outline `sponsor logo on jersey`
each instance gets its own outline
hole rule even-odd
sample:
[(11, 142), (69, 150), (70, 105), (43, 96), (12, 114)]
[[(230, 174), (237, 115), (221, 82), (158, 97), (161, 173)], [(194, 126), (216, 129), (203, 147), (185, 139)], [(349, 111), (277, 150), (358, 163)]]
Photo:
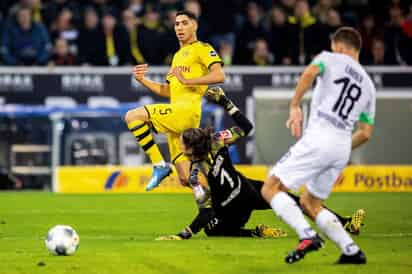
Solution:
[(216, 51), (212, 50), (213, 51), (210, 51), (209, 55), (212, 57), (216, 57), (217, 55)]
[(182, 72), (186, 73), (190, 73), (191, 71), (190, 67), (188, 66), (178, 66), (175, 68), (179, 68)]

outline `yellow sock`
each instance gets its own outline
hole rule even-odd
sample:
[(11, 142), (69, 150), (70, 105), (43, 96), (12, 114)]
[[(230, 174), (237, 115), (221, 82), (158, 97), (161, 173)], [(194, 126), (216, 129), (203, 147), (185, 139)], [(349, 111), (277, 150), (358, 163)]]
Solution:
[(164, 161), (164, 160), (157, 145), (154, 141), (151, 133), (148, 124), (143, 121), (138, 120), (128, 123), (129, 129), (135, 137), (138, 143), (148, 156), (153, 164), (155, 164)]

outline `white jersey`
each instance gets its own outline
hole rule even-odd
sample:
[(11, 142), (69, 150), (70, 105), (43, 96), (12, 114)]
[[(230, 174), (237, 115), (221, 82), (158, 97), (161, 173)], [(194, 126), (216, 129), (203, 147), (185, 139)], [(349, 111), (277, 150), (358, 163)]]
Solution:
[(354, 125), (358, 121), (369, 124), (373, 124), (375, 112), (375, 88), (371, 80), (360, 64), (347, 55), (326, 52), (322, 52), (312, 63), (318, 65), (321, 72), (317, 80), (313, 95), (308, 127), (302, 137), (276, 164), (270, 171), (268, 175), (278, 177), (287, 188), (297, 191), (304, 183), (309, 192), (314, 196), (323, 200), (329, 196), (336, 181), (349, 160), (351, 152), (351, 135)]
[(318, 65), (322, 72), (317, 79), (316, 85), (314, 89), (311, 107), (311, 112), (307, 130), (328, 130), (333, 129), (350, 136), (354, 128), (354, 124), (358, 121), (370, 124), (374, 124), (376, 97), (375, 95), (376, 91), (372, 81), (360, 64), (347, 55), (324, 51), (316, 57), (312, 63)]

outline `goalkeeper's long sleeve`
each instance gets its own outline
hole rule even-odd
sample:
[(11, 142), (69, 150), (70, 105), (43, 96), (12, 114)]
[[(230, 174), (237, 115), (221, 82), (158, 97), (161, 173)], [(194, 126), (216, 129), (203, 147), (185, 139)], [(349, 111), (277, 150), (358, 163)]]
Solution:
[(230, 99), (223, 95), (220, 99), (219, 104), (221, 104), (232, 118), (233, 118), (234, 121), (240, 128), (243, 132), (242, 136), (244, 136), (248, 135), (253, 128), (253, 126), (251, 122), (247, 118), (238, 108)]
[(198, 214), (189, 226), (189, 227), (193, 234), (195, 234), (199, 232), (202, 229), (215, 217), (215, 213), (213, 209), (211, 208), (199, 208), (199, 210)]

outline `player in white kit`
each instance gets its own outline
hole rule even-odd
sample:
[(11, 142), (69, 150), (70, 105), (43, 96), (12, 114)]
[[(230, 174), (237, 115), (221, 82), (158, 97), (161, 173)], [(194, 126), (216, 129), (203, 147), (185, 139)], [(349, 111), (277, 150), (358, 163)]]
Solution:
[[(300, 137), (303, 116), (300, 106), (301, 99), (317, 77), (316, 85), (314, 89), (310, 116), (308, 125), (302, 137), (276, 164), (271, 170), (262, 189), (262, 195), (270, 204), (275, 213), (286, 223), (294, 229), (299, 236), (300, 242), (296, 249), (289, 253), (286, 258), (286, 263), (293, 263), (303, 258), (307, 252), (316, 250), (323, 246), (323, 241), (305, 219), (300, 208), (286, 193), (287, 189), (297, 190), (300, 186), (305, 185), (305, 189), (300, 199), (303, 208), (308, 216), (315, 222), (319, 229), (341, 249), (342, 253), (337, 263), (361, 264), (366, 263), (366, 257), (344, 229), (333, 213), (322, 207), (322, 203), (329, 195), (336, 180), (348, 161), (352, 150), (367, 141), (371, 136), (373, 129), (375, 110), (375, 88), (371, 80), (358, 61), (361, 44), (360, 34), (353, 28), (341, 27), (331, 36), (331, 47), (333, 53), (325, 51), (318, 55), (309, 66), (305, 69), (297, 83), (294, 96), (290, 104), (290, 113), (287, 125), (293, 136)], [(357, 124), (357, 130), (352, 134), (355, 124)]]

